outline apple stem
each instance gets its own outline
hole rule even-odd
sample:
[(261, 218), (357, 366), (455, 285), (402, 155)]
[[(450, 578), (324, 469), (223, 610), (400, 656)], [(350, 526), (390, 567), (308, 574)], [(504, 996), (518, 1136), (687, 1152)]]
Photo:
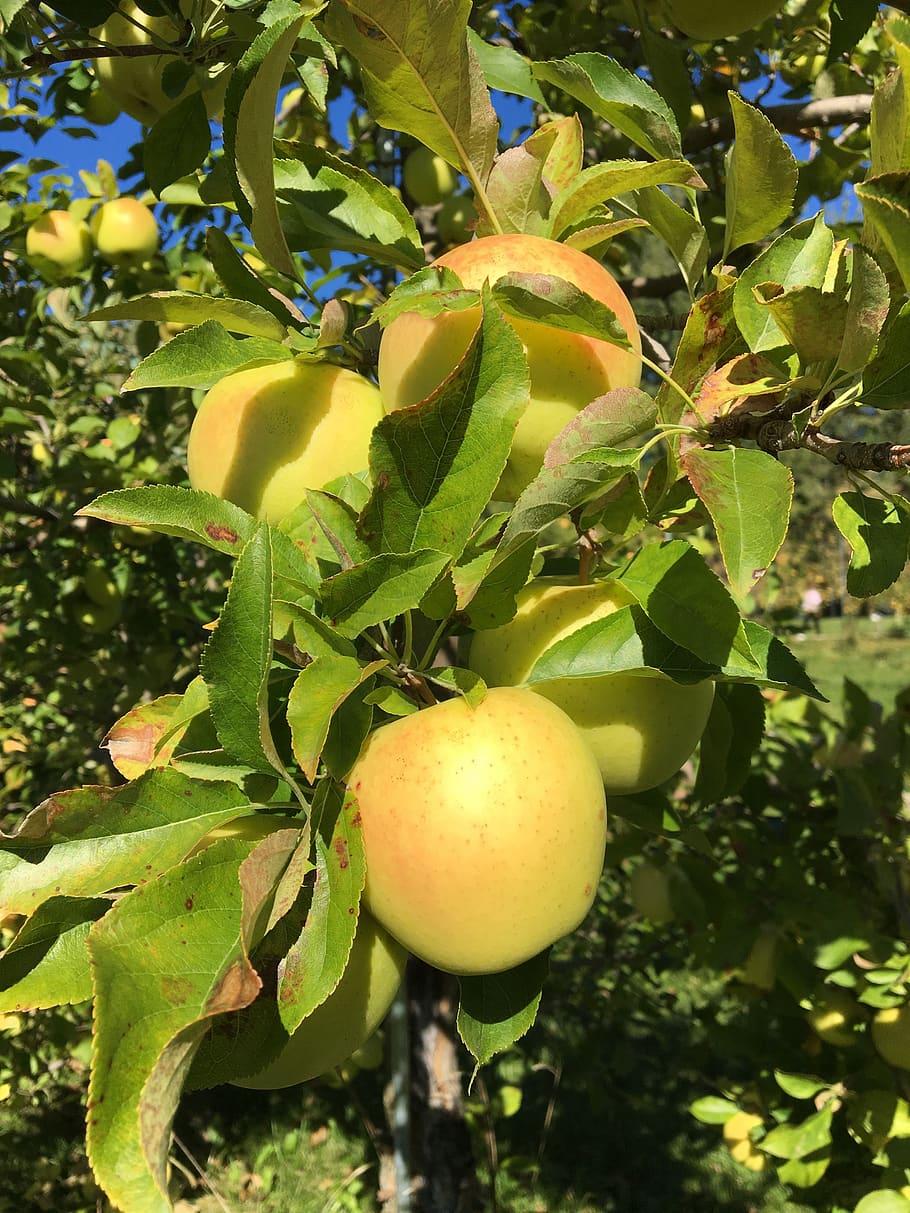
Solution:
[(586, 586), (590, 581), (590, 575), (596, 552), (596, 545), (589, 532), (585, 531), (579, 534), (578, 542), (579, 554), (579, 583)]

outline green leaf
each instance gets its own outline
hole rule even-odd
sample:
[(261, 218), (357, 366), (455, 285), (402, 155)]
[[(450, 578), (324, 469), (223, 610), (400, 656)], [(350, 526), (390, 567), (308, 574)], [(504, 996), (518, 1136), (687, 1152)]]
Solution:
[(460, 1000), (457, 1018), (457, 1027), (460, 1037), (479, 1065), (487, 1064), (497, 1053), (505, 1051), (528, 1031), (534, 1023), (540, 1003), (542, 988), (548, 972), (548, 952), (544, 952), (514, 969), (482, 976), (460, 978)]
[[(257, 521), (240, 508), (212, 494), (162, 485), (119, 490), (103, 494), (77, 512), (82, 516), (100, 518), (115, 524), (145, 526), (160, 532), (195, 542), (236, 557), (257, 530)], [(318, 579), (302, 554), (288, 537), (281, 532), (272, 531), (271, 540), (276, 576), (311, 592), (318, 587)]]
[[(471, 0), (337, 0), (328, 10), (325, 27), (330, 38), (346, 48), (360, 68), (369, 112), (379, 125), (409, 134), (471, 177), (475, 190), (486, 181), (496, 150), (498, 124), (475, 52), (466, 37)], [(484, 210), (482, 197), (477, 197), (479, 210)]]
[(92, 987), (87, 948), (87, 939), (91, 925), (112, 907), (110, 900), (97, 898), (52, 897), (45, 901), (27, 921), (0, 957), (0, 1013), (40, 1009), (82, 1002), (92, 997)]
[(723, 1124), (741, 1110), (733, 1101), (717, 1096), (705, 1096), (694, 1101), (689, 1107), (689, 1113), (702, 1123), (709, 1124)]
[(141, 361), (124, 383), (121, 390), (126, 392), (158, 387), (184, 387), (208, 389), (229, 373), (255, 365), (265, 365), (293, 358), (292, 351), (277, 342), (253, 337), (238, 340), (230, 336), (218, 321), (209, 320), (176, 335)]
[(134, 780), (150, 769), (167, 765), (191, 723), (208, 711), (208, 699), (204, 682), (197, 675), (182, 695), (168, 694), (151, 701), (140, 703), (117, 721), (108, 732), (102, 743), (117, 771), (127, 780)]
[(879, 1189), (865, 1195), (855, 1207), (854, 1213), (910, 1213), (910, 1201), (903, 1196), (898, 1191)]
[(314, 833), (316, 852), (316, 879), (305, 924), (299, 937), (289, 950), (280, 973), (278, 991), (278, 1005), (282, 1024), (290, 1034), (331, 995), (343, 975), (357, 928), (360, 900), (366, 873), (362, 834), (356, 797), (349, 793), (335, 819), (322, 822)]
[(206, 232), (206, 250), (215, 272), (229, 296), (246, 300), (271, 313), (282, 323), (305, 323), (305, 317), (293, 303), (265, 284), (244, 260), (227, 234), (219, 228), (210, 225)]
[(749, 775), (755, 755), (762, 741), (765, 718), (764, 700), (758, 686), (722, 684), (717, 687), (708, 722), (699, 745), (699, 764), (693, 795), (702, 804), (709, 805), (718, 803), (738, 793)]
[(497, 280), (492, 292), (493, 300), (508, 314), (567, 331), (594, 337), (626, 350), (632, 348), (625, 329), (612, 310), (571, 283), (552, 275), (509, 272)]
[[(533, 154), (527, 141), (523, 145), (507, 149), (498, 156), (493, 166), (487, 186), (487, 195), (502, 233), (524, 233), (545, 236), (549, 228), (548, 218), (551, 202), (551, 195), (543, 179), (544, 163), (542, 158)], [(477, 235), (482, 236), (494, 234), (495, 230), (491, 222), (481, 219), (477, 226)]]
[(94, 1174), (114, 1205), (139, 1213), (166, 1213), (172, 1207), (167, 1195), (167, 1164), (171, 1125), (182, 1083), (209, 1018), (251, 1004), (262, 984), (249, 962), (247, 932), (271, 887), (265, 879), (254, 880), (263, 861), (256, 864), (245, 883), (237, 871), (249, 847), (227, 839), (125, 897), (93, 929), (89, 939), (95, 990), (95, 1025), (86, 1142)]
[(325, 537), (342, 567), (348, 568), (369, 558), (370, 550), (357, 533), (357, 512), (343, 500), (330, 493), (317, 490), (307, 490), (305, 504), (311, 517)]
[(785, 1072), (780, 1070), (774, 1070), (774, 1077), (778, 1084), (785, 1093), (797, 1099), (807, 1099), (812, 1098), (830, 1084), (812, 1075)]
[(473, 671), (462, 667), (451, 666), (443, 668), (430, 670), (425, 674), (427, 681), (463, 696), (471, 707), (477, 707), (484, 700), (487, 690), (487, 685), (481, 677)]
[(154, 193), (159, 197), (166, 186), (193, 172), (203, 164), (211, 147), (211, 133), (204, 100), (201, 93), (197, 90), (190, 93), (165, 112), (154, 124), (143, 140), (143, 158), (147, 178)]
[(280, 150), (289, 156), (275, 161), (275, 185), (282, 224), (290, 247), (296, 250), (330, 250), (364, 255), (384, 264), (390, 264), (409, 272), (426, 264), (422, 241), (412, 217), (402, 202), (387, 186), (367, 172), (318, 147), (281, 143)]
[(732, 92), (728, 94), (734, 119), (735, 139), (726, 159), (726, 230), (724, 256), (745, 244), (757, 242), (769, 234), (790, 215), (798, 179), (798, 170), (795, 158), (784, 140), (764, 114)]
[(290, 693), (287, 706), (287, 717), (291, 732), (293, 751), (298, 764), (309, 782), (315, 782), (318, 765), (334, 714), (354, 689), (389, 662), (383, 660), (375, 661), (363, 666), (356, 658), (331, 654), (324, 654), (314, 658), (309, 665), (298, 674)]
[(681, 153), (680, 135), (676, 120), (663, 98), (643, 80), (613, 60), (599, 53), (578, 53), (562, 59), (532, 64), (535, 78), (555, 85), (590, 109), (595, 116), (605, 120), (656, 159), (663, 157), (678, 157)]
[(84, 318), (90, 321), (115, 320), (129, 320), (179, 323), (197, 325), (208, 320), (216, 321), (230, 332), (282, 342), (286, 335), (286, 327), (269, 312), (244, 300), (220, 298), (180, 291), (158, 291), (123, 302), (95, 310)]
[(680, 268), (690, 292), (694, 291), (706, 269), (710, 248), (706, 230), (691, 213), (675, 202), (660, 188), (652, 186), (636, 192), (635, 203), (637, 212), (664, 241)]
[(855, 491), (840, 494), (834, 500), (832, 511), (834, 523), (851, 547), (851, 557), (846, 579), (848, 592), (855, 597), (869, 597), (883, 592), (897, 580), (906, 565), (910, 551), (910, 502), (902, 498), (892, 501), (876, 498)]
[(781, 1125), (771, 1130), (759, 1144), (761, 1149), (775, 1157), (785, 1159), (801, 1159), (822, 1149), (830, 1144), (833, 1110), (829, 1105), (797, 1125)]
[(751, 620), (745, 620), (741, 627), (748, 643), (750, 656), (744, 659), (740, 653), (733, 653), (724, 666), (721, 677), (724, 681), (753, 683), (770, 688), (795, 691), (825, 703), (825, 697), (819, 692), (800, 663), (786, 646), (770, 632), (759, 624)]
[(806, 1188), (814, 1186), (823, 1177), (831, 1162), (832, 1153), (830, 1145), (822, 1148), (814, 1153), (799, 1159), (792, 1159), (777, 1167), (777, 1177), (781, 1183), (789, 1184), (795, 1187)]
[(388, 298), (371, 312), (371, 321), (378, 322), (384, 329), (402, 314), (411, 312), (429, 317), (436, 316), (447, 310), (461, 310), (479, 305), (480, 297), (479, 292), (464, 289), (457, 275), (448, 267), (433, 265), (425, 268), (412, 275), (394, 288)]
[(201, 671), (208, 690), (211, 715), (219, 739), (225, 750), (255, 770), (265, 773), (274, 772), (293, 785), (274, 744), (269, 723), (268, 680), (272, 654), (272, 614), (273, 568), (271, 539), (268, 526), (260, 525), (246, 545), (235, 566), (230, 588), (216, 628), (203, 653)]
[(769, 310), (777, 326), (798, 355), (804, 367), (820, 362), (835, 362), (845, 338), (849, 300), (836, 291), (824, 291), (812, 286), (800, 286), (786, 290), (776, 283), (764, 283), (752, 289), (757, 304)]
[(862, 206), (867, 225), (890, 255), (906, 289), (910, 286), (910, 172), (905, 170), (870, 177), (855, 186), (855, 193)]
[(323, 581), (321, 593), (324, 608), (333, 626), (344, 636), (355, 637), (366, 628), (391, 619), (417, 606), (449, 562), (449, 556), (436, 551), (420, 549), (411, 552), (381, 554)]
[(685, 540), (673, 540), (664, 544), (651, 544), (640, 550), (618, 575), (622, 586), (635, 597), (653, 623), (672, 640), (694, 653), (704, 661), (723, 667), (734, 652), (747, 663), (753, 658), (741, 628), (739, 612), (728, 592), (700, 555)]
[(779, 237), (746, 268), (736, 283), (733, 299), (733, 306), (737, 324), (751, 351), (757, 353), (787, 345), (787, 338), (777, 325), (771, 312), (756, 300), (753, 290), (763, 283), (774, 282), (787, 289), (799, 286), (823, 287), (834, 250), (833, 232), (825, 225), (823, 214), (819, 214), (815, 220), (806, 220)]
[(55, 794), (31, 812), (14, 835), (3, 837), (0, 855), (0, 914), (30, 914), (53, 896), (90, 897), (145, 880), (181, 861), (212, 829), (244, 813), (248, 800), (238, 788), (224, 783), (199, 784), (174, 771), (160, 769), (118, 789), (87, 787)]
[(277, 99), (290, 54), (303, 24), (304, 17), (291, 15), (275, 22), (256, 37), (233, 69), (225, 100), (224, 117), (224, 144), (232, 191), (240, 216), (249, 229), (254, 243), (266, 262), (285, 275), (295, 279), (296, 270), (280, 224), (275, 192), (272, 139), (266, 132), (273, 132)]
[[(697, 301), (690, 311), (676, 355), (671, 374), (672, 379), (686, 392), (692, 392), (699, 381), (714, 365), (723, 361), (739, 340), (733, 316), (733, 286), (709, 293)], [(664, 382), (658, 392), (656, 399), (660, 420), (669, 423), (677, 423), (687, 409), (687, 403), (674, 388)]]
[(373, 432), (370, 455), (373, 492), (362, 516), (361, 532), (378, 552), (405, 552), (428, 548), (457, 557), (461, 553), (479, 516), (493, 494), (507, 461), (515, 427), (528, 401), (528, 371), (520, 339), (487, 295), (476, 335), (454, 372), (419, 406), (393, 412), (379, 422)]
[(554, 197), (550, 210), (549, 235), (554, 239), (604, 201), (647, 188), (666, 184), (705, 188), (705, 183), (689, 163), (681, 159), (663, 159), (653, 163), (628, 160), (602, 163), (583, 170)]
[(507, 45), (487, 43), (473, 30), (468, 27), (468, 41), (474, 52), (488, 86), (510, 94), (527, 98), (544, 106), (544, 97), (532, 74), (530, 61)]
[(910, 304), (905, 304), (885, 327), (878, 353), (871, 363), (867, 366), (863, 377), (862, 404), (880, 409), (902, 409), (910, 406)]
[(852, 374), (863, 370), (877, 349), (880, 335), (889, 310), (890, 293), (886, 277), (876, 260), (863, 247), (855, 247), (852, 258), (852, 278), (844, 338), (837, 362), (838, 369)]
[(773, 562), (787, 534), (794, 488), (793, 476), (788, 468), (763, 451), (739, 448), (716, 450), (693, 448), (682, 459), (683, 466), (695, 491), (712, 518), (732, 591), (740, 599), (752, 590)]
[(671, 640), (653, 624), (638, 606), (620, 608), (604, 618), (580, 627), (545, 650), (537, 660), (527, 677), (526, 684), (532, 686), (555, 680), (596, 677), (615, 674), (659, 671), (679, 682), (690, 683), (710, 676), (715, 667), (701, 661), (690, 652)]

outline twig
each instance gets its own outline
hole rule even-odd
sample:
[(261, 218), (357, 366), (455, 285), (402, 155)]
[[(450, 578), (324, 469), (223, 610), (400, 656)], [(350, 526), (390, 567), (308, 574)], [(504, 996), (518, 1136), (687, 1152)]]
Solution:
[(23, 66), (30, 68), (44, 68), (63, 63), (91, 59), (120, 57), (135, 58), (168, 54), (178, 56), (183, 53), (179, 48), (168, 49), (152, 45), (141, 44), (122, 47), (94, 46), (75, 48), (71, 47), (62, 52), (35, 53), (23, 59)]
[(788, 419), (763, 416), (746, 415), (718, 418), (709, 425), (708, 432), (713, 439), (721, 441), (750, 440), (756, 442), (759, 448), (775, 455), (785, 451), (804, 449), (822, 457), (834, 464), (850, 470), (879, 472), (910, 469), (910, 444), (870, 443), (840, 440), (821, 433), (810, 426), (800, 435)]
[[(868, 122), (871, 112), (872, 97), (867, 93), (807, 102), (788, 103), (760, 108), (761, 112), (780, 132), (795, 135), (813, 129), (828, 129), (854, 123)], [(734, 133), (733, 114), (725, 114), (690, 128), (683, 137), (683, 149), (688, 152), (700, 151), (731, 139)]]

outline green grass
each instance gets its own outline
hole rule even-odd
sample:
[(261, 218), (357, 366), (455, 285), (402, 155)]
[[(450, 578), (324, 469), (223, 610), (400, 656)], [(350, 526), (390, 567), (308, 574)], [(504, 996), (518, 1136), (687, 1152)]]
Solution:
[(839, 710), (844, 679), (849, 678), (888, 709), (892, 707), (896, 695), (910, 684), (910, 636), (904, 621), (891, 617), (875, 621), (860, 618), (828, 619), (822, 621), (821, 632), (800, 633), (783, 638), (807, 668), (810, 675), (835, 708)]

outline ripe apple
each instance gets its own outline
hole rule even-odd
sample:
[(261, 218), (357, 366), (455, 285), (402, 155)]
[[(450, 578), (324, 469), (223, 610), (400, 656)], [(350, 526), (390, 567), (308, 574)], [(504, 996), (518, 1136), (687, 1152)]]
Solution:
[(234, 1085), (249, 1089), (271, 1090), (287, 1087), (310, 1079), (333, 1069), (355, 1053), (373, 1034), (391, 1007), (405, 970), (407, 954), (370, 915), (361, 909), (356, 933), (347, 966), (339, 984), (327, 1000), (302, 1022), (277, 1059), (257, 1074), (237, 1081)]
[(579, 925), (593, 902), (605, 850), (605, 801), (596, 763), (581, 735), (561, 709), (524, 689), (492, 689), (476, 708), (458, 697), (387, 724), (373, 732), (347, 781), (359, 804), (367, 866), (364, 898), (370, 911), (407, 949), (438, 968), (458, 974), (481, 974), (509, 969), (534, 956)]
[(453, 195), (444, 201), (436, 215), (436, 226), (440, 241), (443, 245), (458, 245), (472, 238), (472, 226), (477, 217), (476, 209), (471, 199), (464, 195)]
[(26, 236), (26, 252), (29, 259), (45, 277), (52, 279), (58, 276), (69, 276), (86, 268), (92, 257), (92, 241), (88, 226), (66, 210), (50, 210), (29, 227)]
[(725, 5), (715, 0), (669, 0), (669, 9), (672, 20), (682, 31), (691, 37), (703, 40), (720, 39), (743, 33), (756, 28), (782, 8), (782, 0), (730, 0)]
[(880, 1056), (890, 1065), (910, 1071), (910, 1005), (879, 1010), (874, 1019), (871, 1031), (873, 1043)]
[(426, 206), (438, 204), (455, 191), (459, 175), (445, 160), (425, 147), (418, 147), (408, 155), (404, 165), (403, 174), (404, 185), (408, 195), (418, 205)]
[(671, 899), (670, 884), (665, 870), (645, 860), (632, 871), (630, 878), (630, 894), (633, 905), (640, 914), (656, 925), (663, 925), (673, 921), (675, 917)]
[(111, 575), (102, 563), (94, 562), (87, 567), (83, 577), (83, 588), (88, 598), (97, 605), (104, 607), (113, 602), (120, 602), (122, 598), (119, 588)]
[(91, 233), (100, 256), (109, 263), (116, 266), (125, 266), (141, 263), (157, 251), (159, 243), (159, 233), (157, 223), (151, 209), (136, 199), (125, 196), (105, 203), (93, 213), (90, 224)]
[(806, 1016), (808, 1024), (820, 1039), (834, 1046), (847, 1047), (855, 1042), (854, 1025), (858, 1023), (861, 1017), (861, 1012), (858, 1005), (850, 995), (843, 990), (831, 987), (827, 989)]
[(269, 366), (242, 370), (224, 378), (207, 393), (192, 425), (188, 448), (189, 479), (193, 487), (226, 498), (269, 523), (277, 523), (303, 500), (307, 488), (318, 488), (338, 476), (362, 470), (367, 466), (371, 431), (383, 414), (377, 387), (356, 373), (330, 364), (296, 359)]
[[(178, 97), (169, 97), (162, 86), (163, 69), (171, 60), (170, 56), (145, 55), (136, 57), (116, 56), (101, 58), (94, 62), (95, 74), (102, 88), (119, 108), (146, 126), (152, 125), (190, 90), (196, 90), (205, 81), (193, 80)], [(103, 25), (92, 33), (102, 42), (125, 47), (151, 45), (151, 34), (168, 42), (179, 42), (182, 33), (168, 16), (152, 17), (143, 12), (133, 0), (125, 0)], [(203, 94), (210, 117), (216, 117), (221, 113), (229, 74), (222, 68)], [(180, 7), (187, 15), (190, 11), (191, 4), (184, 0)]]
[(761, 1126), (763, 1122), (761, 1117), (743, 1111), (739, 1111), (729, 1118), (723, 1125), (723, 1137), (725, 1142), (730, 1145), (749, 1140), (750, 1134), (754, 1128)]
[(110, 125), (120, 116), (121, 110), (113, 96), (102, 87), (98, 86), (92, 90), (84, 105), (83, 114), (86, 120), (95, 125), (99, 126)]
[[(672, 776), (692, 754), (705, 728), (713, 701), (714, 685), (709, 679), (692, 685), (677, 683), (657, 671), (646, 674), (617, 674), (600, 677), (567, 679), (535, 685), (534, 690), (559, 705), (582, 731), (598, 759), (607, 794), (629, 794), (657, 786)], [(608, 580), (585, 585), (562, 578), (538, 578), (519, 592), (517, 614), (508, 624), (474, 634), (468, 664), (491, 686), (522, 684), (544, 651), (583, 626), (605, 617), (633, 601), (618, 582)]]
[[(540, 470), (548, 443), (584, 406), (611, 389), (639, 386), (641, 342), (631, 306), (611, 274), (587, 254), (554, 241), (531, 235), (510, 234), (480, 238), (446, 252), (435, 264), (453, 269), (468, 289), (480, 289), (486, 279), (493, 283), (509, 272), (548, 274), (565, 279), (615, 311), (633, 347), (628, 352), (600, 340), (527, 320), (509, 318), (524, 345), (531, 376), (530, 403), (517, 426), (511, 452), (496, 495), (499, 500), (514, 500)], [(379, 381), (386, 412), (420, 403), (452, 372), (468, 347), (478, 325), (478, 309), (444, 312), (433, 318), (409, 312), (397, 317), (384, 332), (379, 353)]]

